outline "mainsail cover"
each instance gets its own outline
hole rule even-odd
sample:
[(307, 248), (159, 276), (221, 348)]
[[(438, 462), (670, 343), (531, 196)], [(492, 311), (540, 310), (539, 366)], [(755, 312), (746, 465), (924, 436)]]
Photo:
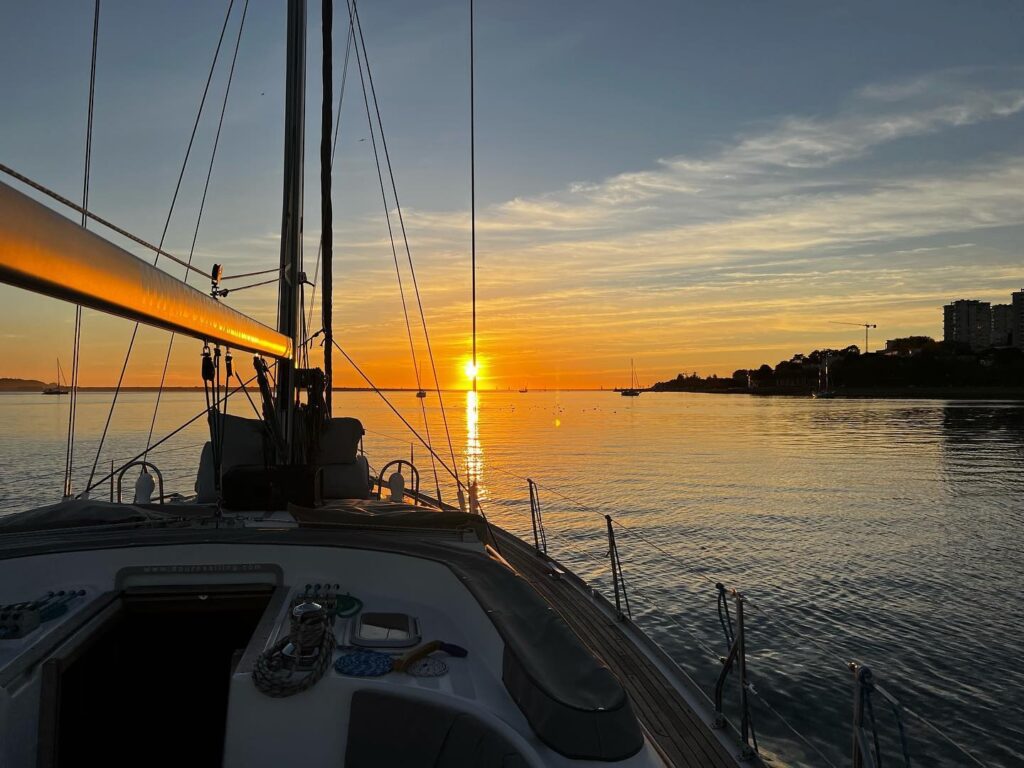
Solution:
[(203, 340), (278, 358), (289, 358), (293, 355), (292, 341), (286, 336), (219, 302), (5, 184), (0, 183), (0, 281), (31, 291)]

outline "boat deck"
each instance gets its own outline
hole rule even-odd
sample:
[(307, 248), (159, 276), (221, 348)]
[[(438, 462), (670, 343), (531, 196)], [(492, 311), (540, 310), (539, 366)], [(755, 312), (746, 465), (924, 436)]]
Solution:
[(559, 613), (594, 654), (604, 661), (620, 681), (630, 697), (635, 713), (662, 754), (673, 765), (682, 768), (734, 768), (738, 765), (760, 766), (761, 762), (756, 758), (741, 763), (719, 740), (709, 726), (651, 660), (625, 636), (618, 622), (595, 605), (591, 599), (567, 578), (553, 578), (549, 567), (527, 543), (493, 526), (502, 555)]

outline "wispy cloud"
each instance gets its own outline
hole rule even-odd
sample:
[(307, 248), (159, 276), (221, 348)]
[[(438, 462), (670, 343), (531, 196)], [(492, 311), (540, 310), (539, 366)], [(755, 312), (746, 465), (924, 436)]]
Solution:
[[(635, 353), (645, 380), (694, 369), (721, 373), (818, 345), (858, 342), (826, 320), (870, 318), (883, 334), (938, 333), (939, 305), (957, 293), (997, 298), (1021, 283), (1020, 253), (999, 232), (1024, 227), (1024, 158), (1019, 140), (989, 141), (1001, 126), (1024, 127), (1024, 70), (950, 71), (866, 86), (841, 99), (830, 113), (786, 115), (751, 127), (698, 152), (652, 160), (650, 167), (599, 179), (581, 179), (544, 194), (514, 197), (478, 211), (481, 349), (497, 382), (520, 386), (523, 380), (570, 385), (603, 383)], [(335, 320), (346, 347), (381, 384), (410, 383), (404, 316), (396, 288), (390, 240), (379, 216), (338, 221)], [(468, 211), (405, 209), (404, 213), (436, 352), (443, 362), (460, 357), (469, 347)], [(229, 262), (231, 274), (274, 265), (280, 238), (270, 232), (207, 245), (197, 260)], [(227, 297), (232, 305), (273, 323), (273, 285)], [(310, 228), (304, 238), (308, 270), (315, 257), (319, 233)], [(409, 306), (415, 316), (409, 273), (399, 244), (399, 257)], [(422, 333), (414, 325), (414, 339), (422, 357)], [(161, 344), (153, 344), (153, 360), (159, 360)], [(984, 133), (986, 141), (961, 141)]]
[[(720, 366), (718, 349), (764, 347), (743, 341), (775, 332), (778, 346), (805, 343), (794, 327), (808, 327), (808, 315), (871, 313), (895, 330), (915, 322), (932, 333), (938, 305), (973, 279), (978, 290), (1017, 281), (1009, 255), (979, 243), (973, 233), (1024, 225), (1024, 156), (999, 146), (968, 155), (959, 147), (956, 157), (932, 156), (894, 168), (871, 163), (898, 141), (917, 148), (921, 141), (933, 142), (929, 151), (941, 153), (943, 134), (1020, 118), (1024, 111), (1024, 71), (1001, 71), (997, 87), (987, 72), (943, 72), (911, 80), (868, 86), (849, 96), (831, 115), (788, 115), (699, 155), (665, 158), (652, 168), (594, 181), (580, 181), (550, 193), (493, 205), (479, 214), (482, 312), (505, 326), (488, 333), (503, 348), (532, 331), (551, 341), (540, 345), (553, 359), (569, 340), (583, 344), (593, 364), (668, 331), (681, 341), (662, 357)], [(419, 211), (405, 214), (414, 243), (426, 243), (431, 266), (432, 301), (460, 308), (465, 285), (462, 259), (432, 259), (432, 253), (460, 254), (465, 240), (466, 213)], [(962, 268), (981, 259), (987, 262), (984, 276)], [(593, 342), (614, 326), (616, 343)]]

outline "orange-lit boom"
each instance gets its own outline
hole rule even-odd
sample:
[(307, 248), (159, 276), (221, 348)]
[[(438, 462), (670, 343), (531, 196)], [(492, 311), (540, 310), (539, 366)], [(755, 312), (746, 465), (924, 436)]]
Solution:
[(217, 301), (4, 184), (0, 182), (0, 281), (35, 292), (204, 340), (279, 358), (292, 357), (292, 344), (289, 338)]

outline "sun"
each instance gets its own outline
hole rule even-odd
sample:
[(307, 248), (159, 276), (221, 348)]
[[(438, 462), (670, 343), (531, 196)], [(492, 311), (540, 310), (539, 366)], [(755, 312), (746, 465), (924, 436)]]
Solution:
[(477, 378), (479, 371), (479, 366), (475, 365), (471, 360), (469, 360), (465, 363), (463, 371), (466, 378), (470, 380), (473, 380)]

